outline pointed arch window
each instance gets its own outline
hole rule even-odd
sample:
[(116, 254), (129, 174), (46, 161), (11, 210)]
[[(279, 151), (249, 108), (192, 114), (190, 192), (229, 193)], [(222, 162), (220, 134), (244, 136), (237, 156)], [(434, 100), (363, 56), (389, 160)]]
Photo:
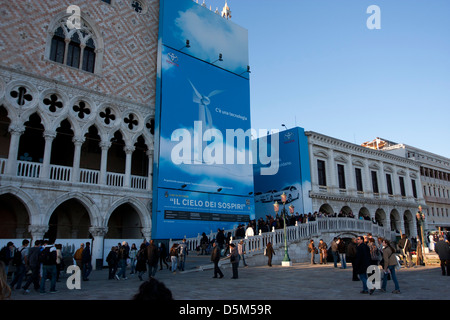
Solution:
[(97, 44), (98, 39), (92, 29), (82, 19), (82, 24), (80, 29), (69, 29), (66, 24), (68, 18), (62, 18), (55, 26), (51, 40), (49, 52), (49, 60), (89, 72), (94, 73), (96, 69), (95, 65), (98, 60), (97, 56), (98, 48)]

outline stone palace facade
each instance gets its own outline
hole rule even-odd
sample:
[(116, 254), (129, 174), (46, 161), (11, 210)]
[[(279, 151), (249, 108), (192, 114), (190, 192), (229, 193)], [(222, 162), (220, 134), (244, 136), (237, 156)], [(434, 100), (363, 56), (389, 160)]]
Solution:
[(73, 10), (67, 10), (74, 2), (62, 0), (16, 1), (0, 0), (0, 11), (2, 17), (0, 47), (0, 213), (2, 220), (0, 228), (1, 239), (40, 239), (44, 237), (58, 239), (89, 239), (94, 242), (93, 253), (96, 258), (102, 257), (104, 239), (151, 239), (151, 205), (153, 146), (159, 3), (155, 0), (77, 0), (81, 13), (78, 27), (73, 27)]
[(417, 224), (415, 216), (419, 206), (426, 207), (420, 179), (420, 166), (416, 161), (381, 151), (371, 149), (317, 133), (309, 131), (305, 133), (308, 138), (311, 171), (312, 189), (310, 193), (315, 210), (328, 214), (332, 214), (348, 216), (352, 214), (355, 218), (370, 220), (398, 234), (402, 233), (416, 238), (418, 234)]

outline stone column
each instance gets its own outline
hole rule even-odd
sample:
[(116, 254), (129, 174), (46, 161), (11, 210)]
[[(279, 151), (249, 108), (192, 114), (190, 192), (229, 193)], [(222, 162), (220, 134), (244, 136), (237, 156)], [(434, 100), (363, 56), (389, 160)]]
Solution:
[(65, 49), (64, 53), (63, 64), (66, 65), (67, 63), (67, 59), (69, 48), (69, 44), (71, 40), (70, 38), (65, 38)]
[(97, 270), (97, 265), (96, 263), (97, 259), (101, 259), (103, 264), (104, 242), (104, 237), (106, 234), (108, 230), (108, 228), (104, 227), (98, 227), (94, 226), (89, 228), (89, 231), (93, 237), (91, 248), (92, 260), (91, 260), (93, 268), (93, 270)]
[[(398, 171), (398, 168), (394, 163), (393, 167), (393, 171), (391, 175), (392, 185), (393, 191), (393, 195), (395, 199), (402, 199), (400, 183), (400, 176), (397, 171)], [(405, 184), (405, 186), (405, 195), (407, 188)]]
[(71, 180), (74, 182), (78, 182), (79, 180), (80, 163), (81, 151), (81, 147), (84, 142), (85, 138), (75, 137), (72, 140), (74, 143), (75, 148), (74, 153), (73, 164), (72, 175)]
[(351, 154), (349, 154), (348, 157), (348, 166), (346, 163), (345, 167), (345, 171), (346, 187), (348, 194), (352, 196), (356, 196), (356, 182), (353, 164), (353, 159)]
[(373, 193), (372, 178), (371, 171), (369, 163), (369, 161), (367, 158), (364, 160), (365, 164), (363, 170), (366, 172), (361, 174), (363, 175), (364, 174), (366, 178), (367, 179), (363, 180), (363, 188), (365, 195), (370, 194), (372, 194), (372, 198), (373, 197)]
[(111, 144), (110, 142), (106, 142), (102, 141), (99, 145), (101, 149), (101, 159), (100, 174), (99, 183), (103, 185), (106, 185), (107, 179), (107, 167), (108, 149), (110, 148)]
[(318, 158), (314, 156), (314, 153), (313, 144), (310, 137), (308, 137), (308, 146), (310, 161), (311, 181), (311, 191), (314, 192), (318, 192), (319, 190), (318, 181), (317, 162)]
[(7, 175), (16, 176), (17, 174), (17, 163), (19, 144), (21, 135), (24, 133), (25, 129), (24, 125), (10, 125), (9, 130), (11, 136), (9, 148), (8, 159), (5, 172)]
[(54, 140), (56, 136), (56, 132), (54, 131), (45, 131), (43, 135), (45, 140), (44, 154), (43, 159), (42, 171), (40, 177), (41, 178), (45, 179), (49, 179), (50, 175), (50, 169), (51, 153), (53, 140)]
[(82, 70), (83, 64), (84, 50), (86, 46), (85, 44), (80, 44), (80, 59), (78, 68)]
[(379, 176), (379, 190), (381, 198), (388, 198), (386, 174), (384, 170), (384, 163), (381, 161), (379, 161), (380, 170), (379, 171), (380, 175)]
[(135, 147), (133, 146), (126, 146), (125, 145), (124, 150), (126, 154), (125, 174), (124, 183), (124, 187), (130, 187), (131, 185), (131, 169), (132, 155), (135, 149)]
[[(413, 200), (414, 198), (413, 196), (412, 183), (411, 179), (412, 181), (410, 170), (409, 168), (406, 168), (406, 176), (404, 176), (404, 183), (405, 187), (406, 197), (408, 200)], [(421, 187), (419, 186), (418, 185), (416, 180), (416, 191), (418, 196), (418, 187)]]

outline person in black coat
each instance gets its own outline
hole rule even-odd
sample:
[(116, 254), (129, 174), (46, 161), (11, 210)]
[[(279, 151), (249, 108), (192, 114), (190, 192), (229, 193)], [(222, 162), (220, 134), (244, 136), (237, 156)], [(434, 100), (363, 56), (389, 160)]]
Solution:
[(221, 256), (220, 251), (220, 249), (217, 243), (215, 242), (213, 242), (213, 247), (211, 257), (211, 261), (213, 262), (214, 266), (214, 274), (213, 278), (217, 278), (217, 276), (218, 274), (221, 279), (224, 276), (218, 265)]
[(159, 255), (159, 251), (158, 247), (154, 244), (154, 240), (150, 240), (150, 242), (146, 249), (147, 251), (147, 258), (148, 270), (149, 278), (154, 277), (156, 273), (158, 267)]
[(361, 280), (363, 285), (363, 289), (361, 293), (365, 294), (369, 292), (367, 284), (367, 280), (368, 278), (367, 273), (367, 269), (370, 265), (371, 258), (370, 255), (370, 250), (368, 246), (364, 242), (364, 237), (358, 236), (356, 240), (357, 244), (356, 250), (356, 254), (354, 258), (353, 267), (358, 275), (360, 280)]
[[(117, 255), (118, 248), (115, 246), (113, 246), (106, 259), (106, 261), (108, 264), (109, 274), (108, 279), (110, 280), (115, 278), (118, 266), (118, 253)], [(115, 279), (119, 279), (118, 277)]]
[(450, 246), (448, 241), (445, 241), (443, 236), (440, 236), (438, 241), (435, 246), (435, 251), (438, 255), (439, 256), (442, 273), (442, 275), (445, 275), (450, 276)]
[(86, 246), (83, 250), (82, 254), (83, 278), (84, 281), (88, 281), (89, 280), (88, 278), (92, 270), (92, 262), (91, 264), (92, 257), (90, 247), (90, 243), (88, 242), (87, 241)]
[(265, 254), (268, 258), (268, 266), (272, 267), (272, 258), (274, 254), (275, 256), (275, 252), (271, 243), (272, 242), (268, 242), (266, 246), (265, 253)]
[(142, 243), (136, 257), (137, 262), (136, 263), (136, 271), (140, 280), (143, 281), (143, 276), (147, 270), (146, 264), (147, 258), (146, 244), (144, 243)]
[(223, 230), (218, 229), (217, 235), (216, 236), (216, 240), (218, 245), (220, 249), (223, 249), (224, 247), (225, 242), (226, 238), (225, 240), (225, 234), (224, 236)]

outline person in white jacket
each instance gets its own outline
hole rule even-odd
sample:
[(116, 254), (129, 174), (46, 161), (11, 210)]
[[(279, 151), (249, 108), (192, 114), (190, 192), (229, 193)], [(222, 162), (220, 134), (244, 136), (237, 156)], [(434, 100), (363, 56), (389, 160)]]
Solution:
[(254, 231), (250, 224), (249, 224), (246, 230), (245, 234), (246, 238), (251, 237), (249, 236), (254, 236)]

